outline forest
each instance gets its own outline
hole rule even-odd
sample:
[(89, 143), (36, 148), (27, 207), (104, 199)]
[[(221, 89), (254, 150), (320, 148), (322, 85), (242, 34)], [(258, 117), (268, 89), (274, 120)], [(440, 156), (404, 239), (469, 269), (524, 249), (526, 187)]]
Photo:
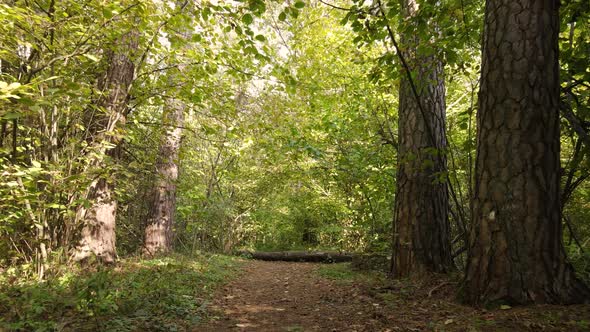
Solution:
[(582, 331), (590, 329), (590, 4), (585, 0), (80, 0), (0, 0), (0, 331)]

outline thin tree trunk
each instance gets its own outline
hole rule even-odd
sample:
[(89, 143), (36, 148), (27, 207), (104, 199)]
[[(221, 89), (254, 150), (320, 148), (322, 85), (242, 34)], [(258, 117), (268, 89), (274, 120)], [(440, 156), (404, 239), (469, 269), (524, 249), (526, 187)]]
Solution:
[[(447, 185), (445, 175), (447, 169), (444, 151), (447, 145), (445, 131), (445, 93), (442, 62), (434, 55), (425, 55), (418, 53), (416, 49), (419, 43), (428, 42), (419, 40), (415, 35), (406, 35), (401, 39), (404, 46), (404, 56), (412, 70), (416, 72), (413, 80), (418, 96), (414, 94), (409, 80), (406, 75), (402, 76), (399, 94), (399, 117), (398, 128), (399, 146), (396, 201), (395, 210), (395, 227), (396, 231), (394, 245), (393, 275), (397, 277), (405, 277), (416, 272), (448, 272), (452, 266), (448, 214), (449, 209)], [(416, 0), (403, 0), (402, 5), (406, 16), (411, 17), (415, 15), (417, 8)]]
[(164, 112), (164, 125), (166, 129), (159, 149), (159, 153), (156, 165), (157, 177), (153, 191), (149, 214), (146, 223), (144, 252), (151, 255), (161, 252), (169, 252), (172, 248), (172, 239), (176, 201), (176, 181), (178, 177), (178, 161), (182, 130), (181, 128), (184, 121), (184, 111), (185, 107), (183, 102), (176, 99), (172, 99)]
[(514, 304), (537, 303), (571, 303), (589, 301), (590, 291), (575, 276), (573, 269), (567, 261), (563, 246), (559, 187), (560, 179), (559, 88), (558, 47), (559, 20), (557, 0), (487, 0), (486, 8), (482, 72), (479, 100), (477, 149), (474, 198), (472, 209), (473, 227), (470, 236), (469, 256), (464, 286), (465, 301), (472, 304), (505, 303)]
[[(179, 171), (179, 152), (181, 143), (182, 127), (184, 123), (184, 114), (186, 107), (185, 103), (177, 97), (171, 97), (164, 108), (162, 125), (165, 129), (160, 145), (156, 168), (157, 177), (154, 184), (151, 201), (146, 221), (146, 225), (143, 250), (146, 255), (154, 255), (160, 252), (165, 253), (171, 251), (173, 246), (173, 231), (176, 203), (176, 183)], [(172, 85), (177, 84), (179, 79), (185, 84), (188, 80), (185, 74), (186, 65), (182, 56), (180, 56), (177, 71), (171, 72), (169, 79)], [(190, 41), (192, 33), (188, 30), (179, 33), (177, 37)], [(189, 1), (175, 3), (179, 8), (179, 12), (183, 12), (189, 3)]]
[(129, 89), (133, 80), (135, 67), (131, 57), (138, 47), (138, 35), (135, 30), (122, 36), (115, 45), (116, 49), (107, 51), (107, 69), (98, 82), (97, 87), (102, 94), (95, 103), (96, 107), (87, 110), (86, 119), (89, 135), (88, 139), (91, 152), (90, 169), (100, 172), (88, 189), (86, 197), (91, 203), (90, 208), (81, 207), (78, 211), (77, 219), (82, 221), (81, 239), (75, 251), (74, 259), (78, 261), (85, 260), (94, 255), (102, 262), (111, 263), (116, 260), (116, 237), (115, 233), (117, 202), (114, 191), (114, 180), (106, 166), (104, 156), (117, 158), (117, 148), (107, 149), (107, 144), (118, 145), (114, 131), (124, 128)]

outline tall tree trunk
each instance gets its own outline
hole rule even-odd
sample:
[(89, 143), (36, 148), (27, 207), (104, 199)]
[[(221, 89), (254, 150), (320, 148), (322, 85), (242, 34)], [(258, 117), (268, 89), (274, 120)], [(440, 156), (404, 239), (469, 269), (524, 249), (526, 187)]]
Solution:
[[(405, 277), (415, 272), (447, 272), (452, 267), (448, 214), (449, 208), (447, 186), (444, 175), (447, 170), (444, 152), (447, 145), (445, 131), (445, 92), (442, 63), (436, 55), (424, 55), (417, 52), (418, 43), (429, 42), (420, 40), (415, 35), (402, 37), (403, 53), (411, 70), (417, 72), (413, 81), (417, 93), (417, 97), (406, 74), (402, 76), (399, 94), (399, 120), (398, 124), (399, 146), (396, 201), (395, 210), (395, 242), (393, 268), (393, 274), (397, 277)], [(416, 0), (402, 0), (402, 6), (406, 16), (411, 17), (415, 15), (417, 8)]]
[(472, 206), (472, 223), (468, 263), (464, 285), (465, 300), (472, 304), (503, 302), (513, 304), (536, 303), (573, 303), (588, 300), (590, 292), (575, 276), (573, 269), (567, 262), (563, 247), (559, 189), (560, 165), (558, 37), (559, 27), (557, 0), (487, 0), (486, 8), (481, 81), (479, 100), (477, 150), (474, 199)]
[[(184, 121), (184, 112), (186, 108), (184, 101), (177, 97), (171, 97), (164, 109), (162, 123), (165, 130), (160, 145), (156, 168), (157, 177), (154, 184), (149, 210), (146, 220), (146, 225), (143, 250), (146, 255), (153, 255), (161, 252), (165, 253), (171, 251), (173, 244), (173, 230), (176, 205), (176, 182), (178, 177), (179, 153), (181, 141), (182, 128)], [(189, 80), (185, 75), (186, 67), (184, 53), (180, 54), (178, 59), (177, 70), (171, 71), (169, 79), (172, 86), (181, 83), (177, 90), (182, 91), (182, 87)], [(192, 33), (188, 30), (177, 32), (177, 36), (186, 42), (190, 41)], [(188, 1), (180, 2), (176, 1), (176, 5), (179, 9), (179, 13), (184, 11), (188, 5)], [(179, 50), (183, 53), (187, 51), (187, 45)]]
[(78, 211), (78, 219), (82, 221), (81, 239), (75, 251), (74, 260), (85, 260), (94, 254), (101, 262), (112, 263), (116, 258), (116, 241), (115, 230), (117, 206), (117, 202), (114, 191), (114, 179), (107, 168), (104, 157), (117, 158), (117, 148), (107, 149), (108, 145), (118, 145), (118, 140), (115, 131), (124, 127), (129, 89), (133, 80), (135, 67), (131, 57), (138, 47), (138, 35), (135, 30), (122, 36), (117, 42), (114, 50), (106, 51), (107, 67), (105, 72), (99, 79), (97, 87), (101, 94), (95, 103), (95, 107), (88, 109), (86, 116), (87, 130), (89, 134), (88, 139), (91, 153), (90, 170), (100, 172), (87, 191), (87, 198), (91, 203), (89, 208), (81, 207)]
[(155, 181), (150, 205), (150, 209), (146, 223), (144, 252), (151, 255), (161, 252), (169, 252), (172, 248), (172, 234), (174, 222), (174, 216), (176, 204), (176, 181), (178, 177), (178, 161), (182, 130), (181, 128), (184, 121), (184, 111), (185, 107), (183, 102), (173, 98), (166, 107), (163, 117), (163, 124), (166, 129), (160, 145), (158, 158), (156, 164), (157, 179)]

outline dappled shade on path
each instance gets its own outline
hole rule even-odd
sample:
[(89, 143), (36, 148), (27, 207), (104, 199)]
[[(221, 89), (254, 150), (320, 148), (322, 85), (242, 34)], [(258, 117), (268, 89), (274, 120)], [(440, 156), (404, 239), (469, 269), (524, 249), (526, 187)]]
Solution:
[(318, 264), (303, 263), (271, 262), (249, 261), (244, 269), (244, 275), (226, 286), (215, 301), (213, 309), (219, 317), (214, 317), (213, 321), (201, 328), (206, 331), (226, 331), (230, 330), (261, 331), (378, 331), (384, 329), (384, 322), (380, 320), (380, 309), (378, 304), (372, 305), (369, 297), (365, 296), (357, 286), (351, 283), (343, 283), (323, 278), (317, 274)]
[(218, 291), (217, 295), (208, 309), (210, 316), (208, 321), (196, 327), (192, 331), (278, 331), (347, 331), (351, 332), (378, 331), (556, 331), (590, 331), (590, 305), (564, 306), (548, 305), (528, 306), (511, 308), (507, 306), (493, 310), (477, 309), (459, 304), (456, 300), (456, 280), (444, 275), (429, 275), (418, 278), (395, 280), (379, 278), (374, 274), (361, 274), (350, 271), (348, 264), (325, 265), (314, 263), (247, 261), (240, 276)]

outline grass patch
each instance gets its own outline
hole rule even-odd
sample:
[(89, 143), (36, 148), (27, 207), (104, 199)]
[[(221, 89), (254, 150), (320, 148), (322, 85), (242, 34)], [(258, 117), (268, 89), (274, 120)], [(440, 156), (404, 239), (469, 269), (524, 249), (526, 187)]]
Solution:
[(378, 271), (357, 271), (351, 268), (351, 263), (336, 263), (334, 264), (322, 264), (316, 271), (317, 274), (325, 278), (341, 282), (352, 282), (361, 279), (365, 283), (372, 283), (381, 282), (385, 279), (385, 275)]
[(43, 282), (23, 279), (15, 270), (5, 272), (0, 278), (0, 331), (184, 331), (200, 322), (206, 314), (208, 304), (215, 286), (226, 280), (232, 275), (239, 263), (233, 258), (215, 255), (211, 256), (188, 257), (179, 255), (147, 260), (132, 259), (122, 260), (115, 268), (101, 268), (90, 271), (75, 269), (62, 273)]
[(353, 281), (359, 274), (359, 272), (351, 270), (350, 263), (339, 263), (335, 264), (323, 264), (317, 269), (317, 273), (321, 276), (328, 279), (343, 281)]

